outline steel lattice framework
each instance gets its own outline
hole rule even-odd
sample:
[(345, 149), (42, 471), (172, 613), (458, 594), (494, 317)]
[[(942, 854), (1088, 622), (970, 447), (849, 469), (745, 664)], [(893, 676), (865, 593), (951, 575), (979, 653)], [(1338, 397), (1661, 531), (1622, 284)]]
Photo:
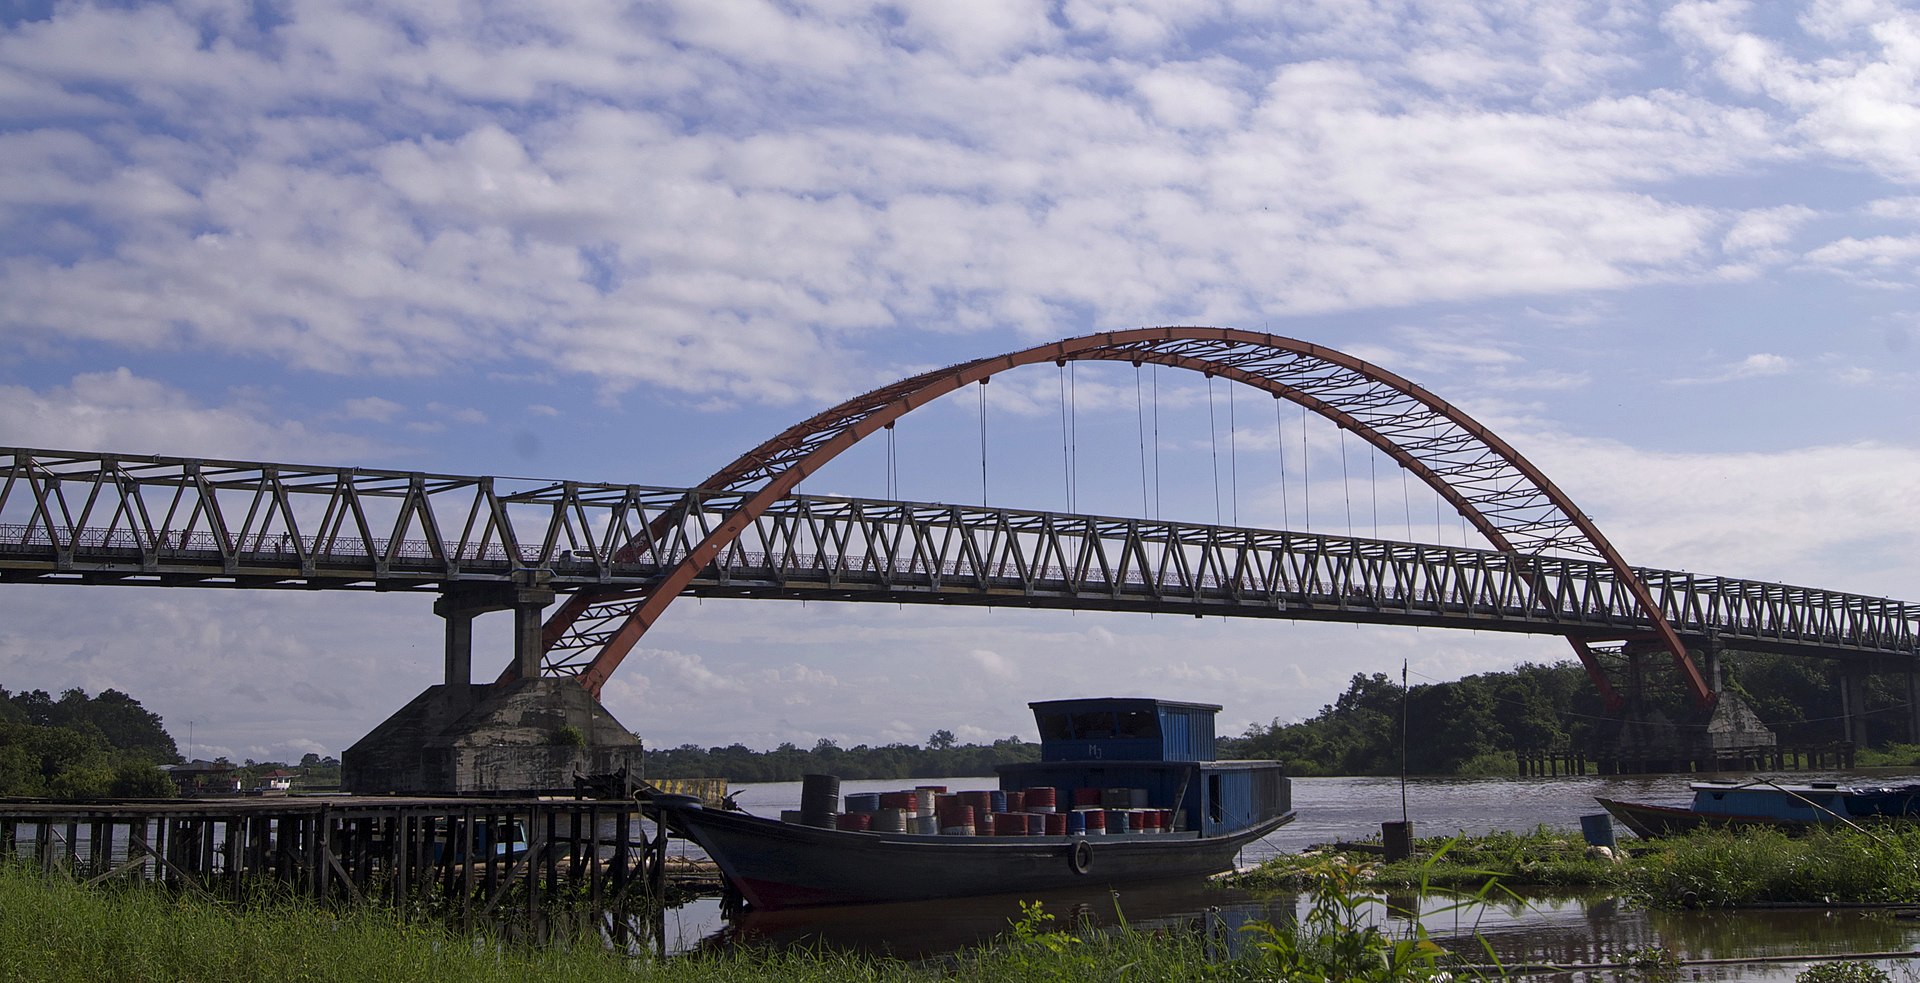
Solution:
[[(547, 622), (545, 669), (578, 676), (595, 692), (666, 608), (730, 542), (806, 477), (852, 445), (930, 401), (1013, 368), (1052, 361), (1105, 360), (1170, 366), (1222, 377), (1302, 405), (1378, 448), (1452, 504), (1499, 551), (1523, 557), (1566, 556), (1591, 557), (1607, 564), (1638, 604), (1644, 623), (1633, 638), (1650, 638), (1669, 653), (1698, 705), (1710, 706), (1714, 695), (1644, 584), (1596, 527), (1547, 477), (1504, 441), (1458, 409), (1390, 371), (1332, 349), (1275, 335), (1212, 327), (1157, 327), (1088, 335), (923, 373), (855, 397), (795, 425), (734, 461), (697, 486), (706, 490), (748, 492), (739, 510), (654, 584), (635, 590), (578, 592)], [(1584, 638), (1568, 638), (1611, 708), (1622, 704)]]
[[(0, 581), (299, 589), (442, 590), (454, 583), (507, 582), (534, 572), (558, 589), (638, 587), (655, 582), (739, 512), (747, 493), (0, 448)], [(1607, 564), (1595, 560), (1162, 521), (924, 503), (790, 496), (765, 509), (701, 571), (686, 591), (695, 595), (1060, 608), (1361, 622), (1540, 633), (1599, 640), (1648, 629), (1633, 592)], [(1643, 569), (1634, 572), (1687, 641), (1803, 655), (1914, 658), (1920, 654), (1920, 607), (1892, 600), (1800, 587)]]

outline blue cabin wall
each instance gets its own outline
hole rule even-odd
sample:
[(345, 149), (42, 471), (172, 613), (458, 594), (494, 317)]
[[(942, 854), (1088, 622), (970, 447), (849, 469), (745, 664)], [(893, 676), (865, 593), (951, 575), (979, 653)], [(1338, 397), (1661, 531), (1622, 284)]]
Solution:
[(1267, 817), (1292, 811), (1290, 782), (1278, 770), (1271, 767), (1217, 767), (1205, 768), (1199, 786), (1199, 801), (1196, 806), (1201, 818), (1198, 828), (1207, 835), (1238, 830)]

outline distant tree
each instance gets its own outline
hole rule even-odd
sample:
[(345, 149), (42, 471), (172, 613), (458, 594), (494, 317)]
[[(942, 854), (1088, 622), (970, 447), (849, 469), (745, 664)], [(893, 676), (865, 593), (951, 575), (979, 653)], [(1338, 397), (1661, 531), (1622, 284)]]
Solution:
[(926, 746), (929, 750), (938, 751), (946, 751), (954, 747), (956, 743), (956, 736), (951, 730), (942, 729), (934, 731), (928, 738)]

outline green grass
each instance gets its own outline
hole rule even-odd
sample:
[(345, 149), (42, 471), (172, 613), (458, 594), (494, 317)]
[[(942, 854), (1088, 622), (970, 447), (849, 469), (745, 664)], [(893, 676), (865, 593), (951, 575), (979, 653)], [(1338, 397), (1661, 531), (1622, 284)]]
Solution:
[[(1884, 824), (1853, 829), (1820, 830), (1794, 838), (1772, 830), (1743, 831), (1701, 830), (1680, 838), (1624, 841), (1630, 854), (1620, 863), (1590, 858), (1580, 835), (1539, 828), (1529, 833), (1500, 833), (1419, 840), (1413, 860), (1365, 866), (1362, 877), (1368, 888), (1436, 887), (1470, 890), (1491, 883), (1513, 891), (1607, 889), (1654, 908), (1719, 908), (1766, 904), (1920, 904), (1920, 824)], [(1259, 889), (1295, 888), (1306, 882), (1325, 855), (1280, 856), (1233, 880), (1237, 886)]]
[(546, 983), (612, 980), (671, 983), (841, 983), (845, 981), (957, 981), (963, 983), (1218, 981), (1366, 979), (1388, 981), (1435, 979), (1440, 952), (1420, 935), (1395, 939), (1357, 921), (1350, 876), (1330, 867), (1313, 888), (1316, 914), (1303, 929), (1262, 927), (1235, 958), (1224, 957), (1219, 941), (1197, 932), (1063, 933), (1036, 904), (997, 943), (931, 964), (831, 952), (725, 952), (664, 960), (612, 951), (592, 935), (579, 942), (538, 947), (504, 943), (484, 935), (462, 936), (429, 921), (405, 919), (389, 910), (367, 906), (337, 910), (290, 898), (237, 904), (182, 897), (143, 884), (91, 889), (12, 865), (0, 865), (0, 980), (135, 983), (190, 980), (211, 983), (456, 980), (466, 983), (536, 980)]
[(1631, 897), (1647, 906), (1709, 908), (1759, 904), (1877, 904), (1920, 903), (1920, 829), (1911, 824), (1867, 826), (1864, 830), (1818, 830), (1798, 838), (1771, 831), (1699, 831), (1685, 837), (1653, 842), (1657, 847), (1634, 857)]
[[(1497, 832), (1481, 836), (1436, 837), (1417, 840), (1413, 859), (1369, 866), (1366, 883), (1379, 889), (1424, 886), (1473, 890), (1492, 881), (1509, 888), (1619, 888), (1626, 885), (1630, 869), (1607, 860), (1590, 858), (1581, 835), (1540, 827), (1528, 833)], [(1294, 888), (1305, 883), (1325, 857), (1314, 854), (1280, 856), (1233, 880), (1234, 885), (1256, 889)]]

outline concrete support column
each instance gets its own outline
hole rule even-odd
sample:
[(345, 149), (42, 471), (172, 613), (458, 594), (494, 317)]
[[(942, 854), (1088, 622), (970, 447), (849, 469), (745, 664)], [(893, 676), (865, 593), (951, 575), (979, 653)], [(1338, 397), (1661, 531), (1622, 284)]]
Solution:
[(555, 598), (555, 591), (550, 587), (551, 573), (545, 570), (523, 570), (515, 572), (512, 608), (515, 616), (514, 643), (514, 666), (520, 679), (533, 679), (541, 676), (543, 611)]
[(1699, 651), (1700, 667), (1711, 692), (1717, 696), (1724, 691), (1722, 664), (1722, 655), (1724, 647), (1717, 636), (1710, 636), (1704, 648)]
[(1867, 675), (1865, 668), (1842, 662), (1839, 675), (1842, 719), (1842, 739), (1861, 747), (1866, 744), (1865, 702)]
[(464, 706), (471, 681), (473, 618), (483, 613), (506, 610), (514, 611), (513, 660), (519, 678), (536, 678), (540, 674), (543, 610), (555, 600), (555, 592), (550, 586), (550, 574), (545, 571), (527, 570), (517, 571), (512, 582), (449, 584), (435, 604), (435, 613), (446, 619), (445, 676), (451, 699)]
[(476, 614), (472, 612), (456, 612), (443, 615), (446, 621), (445, 636), (445, 683), (450, 686), (471, 684), (472, 638), (472, 623)]
[(551, 601), (552, 592), (548, 592), (547, 602), (518, 604), (514, 605), (514, 664), (517, 675), (522, 679), (538, 678), (541, 672), (543, 612), (546, 603)]
[(1920, 745), (1920, 673), (1910, 666), (1905, 672), (1907, 703), (1907, 713), (1909, 728), (1909, 741)]

